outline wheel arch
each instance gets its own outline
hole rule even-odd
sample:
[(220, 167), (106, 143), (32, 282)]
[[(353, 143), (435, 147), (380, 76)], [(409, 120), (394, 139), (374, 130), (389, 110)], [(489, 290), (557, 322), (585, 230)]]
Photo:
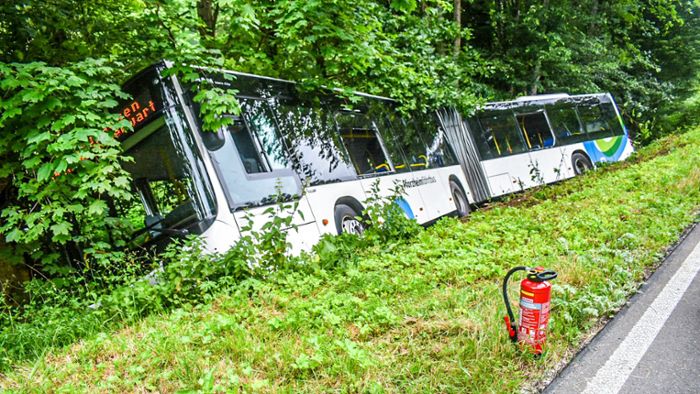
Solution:
[(456, 183), (457, 185), (461, 190), (467, 200), (467, 201), (471, 206), (472, 202), (470, 200), (470, 194), (468, 194), (462, 183), (458, 177), (454, 174), (450, 174), (448, 178), (448, 181), (452, 181)]
[(570, 162), (573, 168), (574, 167), (575, 167), (574, 161), (573, 160), (575, 155), (578, 154), (582, 155), (584, 157), (588, 160), (591, 165), (591, 169), (596, 169), (597, 167), (595, 162), (591, 157), (585, 150), (581, 149), (575, 149), (571, 154), (570, 158)]
[(595, 164), (591, 157), (590, 156), (585, 150), (581, 149), (575, 149), (571, 154), (571, 159), (573, 159), (573, 156), (577, 153), (581, 154), (584, 156), (595, 166)]
[(338, 212), (338, 207), (342, 205), (348, 207), (352, 210), (359, 216), (363, 217), (363, 219), (367, 219), (364, 214), (364, 209), (362, 205), (356, 198), (349, 196), (344, 196), (337, 199), (334, 205), (333, 210), (333, 215), (334, 225), (336, 229), (338, 234), (342, 234), (341, 226), (337, 219)]
[[(470, 199), (470, 194), (467, 193), (462, 183), (456, 175), (452, 174), (448, 177), (448, 182), (453, 183), (458, 187), (466, 202), (465, 212), (461, 213), (457, 210), (459, 218), (460, 217), (468, 216), (472, 210), (472, 206), (473, 202)], [(452, 186), (450, 186), (450, 199), (453, 200), (454, 198), (452, 191)], [(458, 203), (455, 201), (452, 202), (456, 205)]]
[(364, 208), (362, 204), (355, 198), (350, 196), (344, 196), (337, 199), (334, 205), (334, 211), (337, 206), (341, 204), (346, 205), (350, 207), (356, 211), (357, 213), (361, 214), (364, 212)]

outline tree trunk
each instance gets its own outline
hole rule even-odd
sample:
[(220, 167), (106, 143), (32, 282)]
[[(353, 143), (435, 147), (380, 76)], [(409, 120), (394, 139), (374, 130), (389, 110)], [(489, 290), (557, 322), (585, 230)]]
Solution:
[(454, 21), (457, 27), (457, 35), (454, 42), (454, 56), (458, 58), (461, 48), (461, 0), (454, 0)]
[(533, 78), (531, 87), (529, 95), (536, 95), (538, 92), (538, 90), (540, 82), (541, 62), (538, 60), (533, 71)]
[(214, 37), (216, 33), (216, 23), (218, 18), (219, 6), (216, 0), (199, 0), (197, 6), (197, 11), (198, 15), (204, 24), (198, 28), (202, 38), (210, 37)]
[(591, 19), (590, 17), (591, 22), (588, 29), (588, 33), (589, 35), (593, 35), (596, 27), (596, 19), (598, 15), (599, 4), (598, 0), (594, 0), (593, 3), (591, 11)]

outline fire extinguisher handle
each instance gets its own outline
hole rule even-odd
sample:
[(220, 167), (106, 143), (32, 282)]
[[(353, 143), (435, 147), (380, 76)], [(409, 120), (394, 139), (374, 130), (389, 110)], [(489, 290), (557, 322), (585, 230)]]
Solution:
[(528, 275), (528, 279), (539, 282), (550, 281), (556, 278), (557, 278), (558, 274), (555, 271), (551, 270), (543, 270), (545, 271), (537, 272), (532, 272)]

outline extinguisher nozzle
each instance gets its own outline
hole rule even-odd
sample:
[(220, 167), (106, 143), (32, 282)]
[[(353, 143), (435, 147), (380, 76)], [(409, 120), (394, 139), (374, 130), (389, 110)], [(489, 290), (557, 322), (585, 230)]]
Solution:
[(516, 342), (517, 340), (516, 329), (515, 325), (512, 324), (510, 319), (508, 316), (504, 316), (504, 321), (505, 321), (509, 336), (512, 342)]

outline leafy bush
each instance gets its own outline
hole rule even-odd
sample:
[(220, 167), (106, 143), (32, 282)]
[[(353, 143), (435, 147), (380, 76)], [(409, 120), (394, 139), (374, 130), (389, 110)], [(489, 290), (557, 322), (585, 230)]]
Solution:
[(41, 260), (45, 272), (52, 274), (70, 271), (71, 267), (55, 263), (67, 250), (66, 245), (73, 245), (73, 259), (87, 254), (99, 262), (105, 252), (124, 245), (118, 236), (126, 226), (115, 214), (109, 203), (132, 199), (128, 175), (121, 169), (119, 144), (108, 131), (130, 126), (128, 121), (119, 119), (112, 111), (117, 104), (116, 98), (125, 97), (114, 81), (117, 71), (104, 60), (89, 59), (63, 68), (51, 67), (43, 63), (11, 64), (0, 64), (0, 114), (0, 179), (9, 178), (15, 195), (1, 211), (0, 233), (4, 233), (6, 242), (27, 245), (32, 251), (33, 258)]
[(363, 213), (365, 217), (365, 223), (368, 228), (363, 235), (372, 244), (385, 244), (389, 242), (393, 242), (412, 237), (420, 232), (422, 228), (416, 221), (408, 218), (403, 210), (396, 202), (399, 199), (404, 195), (404, 188), (400, 183), (396, 183), (393, 188), (389, 190), (389, 196), (382, 196), (380, 192), (380, 186), (379, 179), (373, 183), (368, 192), (369, 195), (365, 203), (366, 207)]

